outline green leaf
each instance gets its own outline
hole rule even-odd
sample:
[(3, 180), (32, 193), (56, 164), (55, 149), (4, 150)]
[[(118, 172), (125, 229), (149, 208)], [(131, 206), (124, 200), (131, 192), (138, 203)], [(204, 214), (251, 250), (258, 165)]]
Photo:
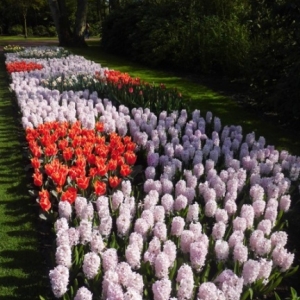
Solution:
[(40, 295), (39, 294), (39, 299), (42, 300), (47, 300), (45, 298)]
[(299, 268), (299, 265), (298, 265), (295, 267), (290, 269), (284, 276), (286, 278), (291, 276), (297, 272)]
[(38, 194), (39, 193), (35, 190), (28, 190), (29, 195), (33, 197), (36, 197)]
[(24, 169), (26, 172), (30, 170), (32, 167), (32, 165), (31, 164), (27, 164)]
[(51, 193), (56, 199), (57, 197), (58, 196), (56, 191), (55, 190), (51, 190)]
[(252, 288), (249, 288), (250, 299), (253, 299), (253, 292)]
[(175, 260), (174, 263), (174, 265), (171, 270), (169, 277), (170, 280), (172, 281), (176, 272), (177, 268), (177, 260)]
[(274, 293), (276, 300), (281, 300), (281, 298), (279, 296), (275, 291)]
[(43, 220), (47, 220), (47, 216), (43, 213), (41, 213), (40, 215), (39, 213), (39, 218)]
[(249, 290), (250, 289), (246, 290), (244, 294), (242, 296), (240, 300), (246, 300), (247, 299), (249, 294), (250, 294)]

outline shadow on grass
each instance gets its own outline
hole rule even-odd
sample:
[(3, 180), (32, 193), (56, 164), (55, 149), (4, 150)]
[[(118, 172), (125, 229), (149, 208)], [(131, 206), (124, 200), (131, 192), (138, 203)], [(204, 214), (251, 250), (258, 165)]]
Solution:
[[(40, 295), (44, 296), (50, 294), (50, 285), (48, 277), (49, 268), (47, 255), (49, 251), (43, 246), (45, 237), (45, 232), (41, 222), (37, 219), (38, 213), (37, 207), (34, 206), (34, 199), (31, 199), (28, 194), (28, 179), (24, 167), (28, 162), (22, 155), (23, 150), (21, 145), (24, 141), (24, 132), (19, 123), (18, 107), (7, 87), (8, 83), (4, 68), (4, 61), (2, 56), (0, 59), (0, 96), (1, 100), (0, 107), (0, 213), (1, 217), (0, 224), (0, 299), (6, 300), (27, 299), (38, 299)], [(51, 296), (46, 298), (51, 299)]]

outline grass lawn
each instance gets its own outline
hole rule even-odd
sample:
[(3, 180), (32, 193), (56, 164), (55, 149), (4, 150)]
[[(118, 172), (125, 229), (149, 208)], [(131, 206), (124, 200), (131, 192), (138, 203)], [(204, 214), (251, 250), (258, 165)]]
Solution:
[(22, 149), (19, 142), (21, 138), (19, 125), (17, 121), (17, 108), (16, 104), (12, 102), (12, 95), (8, 89), (8, 81), (6, 75), (3, 54), (0, 58), (0, 299), (6, 300), (21, 299), (37, 299), (37, 295), (44, 293), (47, 282), (45, 265), (39, 250), (38, 225), (36, 222), (36, 211), (33, 206), (27, 191), (27, 180), (24, 169), (25, 164), (22, 154)]

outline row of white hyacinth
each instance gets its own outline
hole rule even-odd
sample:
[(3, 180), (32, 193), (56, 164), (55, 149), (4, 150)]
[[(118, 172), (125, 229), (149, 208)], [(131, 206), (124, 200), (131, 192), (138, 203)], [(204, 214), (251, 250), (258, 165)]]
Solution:
[[(106, 133), (117, 132), (124, 137), (128, 133), (137, 144), (140, 152), (146, 152), (147, 164), (144, 171), (145, 181), (139, 197), (134, 193), (130, 180), (123, 181), (121, 188), (110, 195), (102, 196), (92, 203), (88, 197), (77, 197), (74, 206), (65, 201), (59, 201), (59, 217), (54, 224), (56, 235), (55, 266), (50, 272), (50, 280), (54, 297), (67, 297), (74, 285), (69, 280), (75, 264), (84, 277), (82, 285), (75, 289), (74, 300), (95, 299), (99, 286), (101, 299), (119, 300), (124, 299), (185, 300), (246, 299), (250, 289), (259, 295), (270, 292), (275, 281), (290, 272), (295, 256), (286, 249), (288, 235), (281, 229), (283, 214), (289, 210), (291, 205), (290, 188), (299, 182), (300, 158), (266, 145), (264, 137), (256, 138), (254, 133), (243, 135), (241, 126), (221, 126), (221, 120), (208, 112), (203, 117), (197, 109), (189, 116), (186, 111), (154, 114), (146, 108), (137, 108), (130, 111), (124, 106), (114, 107), (108, 99), (99, 99), (96, 92), (82, 91), (65, 91), (61, 93), (41, 86), (41, 81), (62, 75), (69, 76), (80, 74), (91, 76), (96, 72), (104, 75), (105, 68), (79, 56), (70, 55), (62, 58), (44, 59), (25, 59), (40, 63), (45, 67), (39, 71), (12, 73), (10, 87), (15, 92), (22, 115), (23, 128), (36, 127), (44, 122), (59, 121), (74, 122), (79, 119), (85, 128), (93, 128), (96, 120), (104, 121)], [(19, 61), (19, 53), (6, 54), (7, 61)], [(81, 259), (74, 256), (81, 252)]]

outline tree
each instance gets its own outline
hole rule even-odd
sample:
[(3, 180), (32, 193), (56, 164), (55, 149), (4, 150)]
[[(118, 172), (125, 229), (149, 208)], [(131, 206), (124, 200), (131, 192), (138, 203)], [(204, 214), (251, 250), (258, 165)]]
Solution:
[(19, 11), (17, 12), (21, 13), (23, 21), (24, 33), (25, 38), (27, 38), (28, 34), (27, 33), (27, 16), (28, 12), (30, 9), (37, 10), (41, 9), (44, 5), (45, 4), (45, 0), (20, 0), (16, 1), (13, 1), (12, 6), (13, 4), (13, 9)]
[[(69, 3), (65, 0), (48, 0), (49, 5), (51, 13), (57, 32), (60, 46), (76, 46), (81, 47), (86, 46), (84, 38), (88, 8), (88, 0), (69, 0)], [(75, 21), (72, 27), (71, 25), (70, 18), (70, 6), (76, 4)]]

